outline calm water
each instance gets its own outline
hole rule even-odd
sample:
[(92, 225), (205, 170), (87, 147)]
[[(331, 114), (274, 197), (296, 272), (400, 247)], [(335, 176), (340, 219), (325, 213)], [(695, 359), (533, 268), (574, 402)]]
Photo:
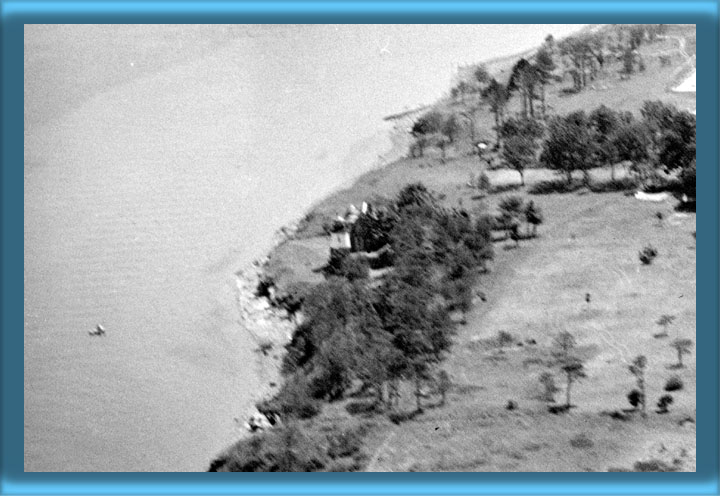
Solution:
[[(27, 26), (25, 39), (25, 469), (35, 471), (204, 471), (210, 459), (237, 435), (233, 418), (245, 416), (255, 401), (261, 373), (247, 336), (238, 332), (233, 273), (267, 250), (275, 228), (298, 216), (313, 201), (372, 166), (389, 145), (380, 117), (420, 103), (429, 103), (446, 91), (455, 64), (510, 53), (539, 43), (546, 33), (563, 34), (573, 27), (525, 26), (520, 35), (507, 27), (471, 26)], [(90, 338), (86, 332), (101, 321), (109, 331), (105, 338)]]

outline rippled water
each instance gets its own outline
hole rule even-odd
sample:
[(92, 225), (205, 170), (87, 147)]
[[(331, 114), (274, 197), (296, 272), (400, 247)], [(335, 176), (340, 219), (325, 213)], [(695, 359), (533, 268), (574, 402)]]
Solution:
[[(298, 215), (314, 200), (367, 169), (390, 144), (380, 118), (407, 106), (431, 101), (447, 88), (453, 63), (474, 59), (485, 36), (475, 27), (434, 27), (436, 38), (428, 37), (428, 27), (336, 26), (72, 26), (25, 27), (25, 469), (44, 471), (204, 471), (210, 459), (236, 435), (233, 418), (245, 415), (253, 403), (261, 376), (247, 337), (237, 331), (233, 273), (266, 250), (277, 227)], [(107, 328), (107, 337), (93, 339), (86, 333), (99, 322)], [(520, 48), (537, 43), (549, 28), (537, 28), (539, 34)]]

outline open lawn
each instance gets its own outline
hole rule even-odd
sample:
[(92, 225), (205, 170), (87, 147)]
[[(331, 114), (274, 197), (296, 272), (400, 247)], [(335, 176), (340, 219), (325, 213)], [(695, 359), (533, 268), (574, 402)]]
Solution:
[[(496, 257), (489, 274), (482, 275), (478, 289), (486, 295), (466, 316), (467, 324), (459, 326), (452, 352), (442, 366), (450, 374), (453, 384), (446, 406), (434, 408), (440, 396), (429, 395), (425, 413), (397, 426), (376, 416), (377, 427), (367, 439), (368, 471), (605, 471), (611, 468), (631, 468), (634, 462), (655, 457), (671, 464), (677, 457), (679, 470), (694, 470), (695, 424), (681, 420), (695, 417), (695, 351), (684, 356), (685, 368), (674, 369), (678, 356), (668, 343), (677, 337), (695, 340), (695, 214), (675, 213), (675, 199), (660, 203), (643, 202), (623, 193), (596, 194), (585, 191), (569, 194), (529, 195), (519, 185), (519, 174), (506, 170), (488, 171), (495, 188), (519, 188), (478, 199), (477, 191), (465, 185), (470, 174), (480, 170), (476, 157), (466, 157), (441, 164), (422, 159), (406, 160), (367, 174), (349, 191), (337, 193), (317, 206), (312, 216), (315, 220), (343, 212), (347, 205), (380, 196), (391, 197), (407, 182), (422, 181), (450, 206), (460, 205), (492, 212), (499, 199), (514, 193), (535, 201), (546, 217), (537, 238), (522, 240), (518, 249), (510, 240), (495, 244)], [(553, 372), (559, 390), (555, 398), (560, 405), (565, 399), (565, 380), (560, 370), (552, 365), (549, 350), (554, 336), (563, 330), (574, 334), (589, 377), (573, 384), (571, 412), (558, 415), (548, 413), (538, 378), (543, 371)], [(628, 369), (631, 359), (640, 354), (647, 356), (648, 419), (632, 414), (628, 420), (615, 420), (606, 414), (631, 408), (625, 396), (636, 384)], [(657, 414), (655, 406), (669, 377), (679, 375), (685, 387), (671, 393), (674, 401), (668, 414)], [(326, 246), (318, 236), (291, 242), (275, 256), (290, 256), (294, 243), (300, 252), (314, 246), (319, 261)], [(534, 169), (526, 173), (527, 186), (556, 177), (550, 170)], [(637, 252), (650, 243), (659, 252), (652, 265), (641, 265)], [(328, 405), (320, 418), (342, 416), (346, 402)], [(656, 322), (663, 313), (676, 317), (667, 329), (668, 337), (654, 337), (663, 331)], [(501, 350), (494, 344), (499, 331), (511, 333), (515, 342)], [(399, 408), (409, 411), (414, 407), (414, 399), (408, 389)], [(609, 170), (594, 170), (591, 175), (596, 181), (609, 179)], [(505, 410), (510, 399), (518, 405), (514, 411)], [(312, 222), (304, 234), (312, 233)]]
[[(325, 405), (321, 414), (307, 423), (309, 430), (364, 422), (367, 432), (361, 466), (367, 471), (589, 471), (632, 470), (637, 462), (656, 460), (662, 463), (634, 469), (695, 471), (696, 369), (695, 365), (696, 291), (695, 214), (675, 212), (676, 199), (655, 203), (636, 200), (631, 192), (593, 193), (584, 189), (569, 194), (529, 195), (532, 185), (558, 177), (551, 170), (527, 169), (523, 188), (518, 173), (507, 169), (486, 170), (502, 164), (499, 156), (490, 153), (484, 162), (470, 154), (471, 134), (467, 129), (448, 150), (448, 159), (441, 159), (437, 150), (427, 149), (425, 157), (403, 159), (363, 175), (350, 187), (319, 202), (300, 225), (297, 234), (272, 253), (269, 268), (278, 287), (317, 279), (317, 269), (328, 257), (330, 241), (323, 228), (336, 216), (343, 215), (351, 204), (378, 203), (394, 198), (407, 183), (422, 182), (447, 207), (461, 207), (473, 213), (496, 213), (497, 204), (508, 195), (519, 195), (541, 208), (545, 220), (534, 239), (497, 241), (490, 272), (480, 276), (475, 304), (458, 327), (452, 351), (441, 365), (453, 382), (444, 405), (440, 406), (440, 395), (427, 387), (424, 412), (395, 425), (383, 414), (361, 413), (364, 399), (355, 397)], [(587, 114), (600, 105), (638, 114), (644, 100), (662, 100), (688, 110), (695, 109), (695, 95), (669, 92), (694, 68), (694, 27), (680, 26), (670, 31), (666, 39), (641, 47), (645, 70), (623, 79), (614, 64), (579, 94), (565, 94), (569, 81), (552, 84), (546, 90), (549, 113), (563, 114), (583, 108)], [(550, 352), (554, 336), (569, 331), (577, 341), (576, 355), (582, 359), (587, 376), (572, 383), (571, 410), (556, 415), (547, 408), (565, 403), (567, 381)], [(443, 111), (476, 116), (473, 139), (494, 142), (494, 119), (485, 105), (476, 111), (477, 102), (447, 99), (435, 106)], [(626, 395), (638, 386), (628, 367), (637, 355), (646, 355), (647, 418), (632, 410)], [(468, 184), (485, 169), (495, 193), (484, 194)], [(558, 390), (549, 403), (538, 377), (551, 372)], [(693, 340), (679, 368), (677, 352), (669, 344), (676, 339)], [(410, 414), (416, 405), (408, 384), (397, 411)], [(641, 264), (637, 253), (649, 244), (657, 250), (658, 256), (648, 265)], [(608, 168), (590, 171), (593, 183), (611, 179)], [(672, 394), (668, 413), (656, 413), (659, 397)], [(663, 389), (670, 377), (678, 377), (683, 386), (669, 393)], [(507, 115), (521, 111), (519, 97), (512, 97)], [(663, 315), (673, 317), (665, 329), (657, 323)], [(500, 348), (499, 333), (513, 338)], [(615, 167), (618, 180), (627, 174), (623, 167)]]
[[(678, 425), (681, 419), (695, 417), (695, 354), (684, 357), (685, 369), (672, 369), (678, 358), (668, 342), (676, 337), (695, 339), (695, 281), (694, 216), (674, 214), (671, 204), (648, 204), (617, 193), (533, 197), (547, 217), (538, 239), (522, 241), (518, 249), (504, 249), (498, 245), (492, 274), (483, 277), (481, 285), (488, 298), (467, 314), (467, 324), (460, 327), (451, 356), (444, 365), (455, 384), (445, 407), (430, 409), (414, 420), (388, 430), (394, 436), (369, 470), (466, 471), (603, 471), (613, 467), (632, 467), (633, 462), (650, 456), (650, 450), (663, 446), (682, 460), (682, 470), (694, 470), (695, 424)], [(589, 376), (573, 385), (571, 413), (556, 415), (547, 412), (547, 403), (540, 398), (542, 388), (537, 379), (544, 370), (553, 372), (560, 391), (555, 397), (560, 404), (564, 401), (564, 381), (560, 370), (547, 365), (553, 336), (567, 330), (575, 336)], [(649, 359), (646, 373), (649, 419), (614, 420), (600, 412), (628, 409), (626, 394), (635, 387), (635, 378), (627, 371), (630, 360), (641, 353)], [(674, 401), (669, 414), (659, 415), (653, 410), (668, 377), (679, 374), (685, 389), (672, 393)], [(648, 243), (660, 252), (652, 265), (642, 266), (636, 253)], [(676, 316), (665, 339), (653, 337), (662, 331), (655, 321), (664, 313)], [(517, 342), (501, 351), (493, 342), (499, 331), (509, 332)], [(658, 210), (666, 214), (662, 226), (654, 215)], [(519, 407), (509, 412), (505, 408), (510, 399)], [(591, 303), (585, 302), (585, 293), (591, 294)]]

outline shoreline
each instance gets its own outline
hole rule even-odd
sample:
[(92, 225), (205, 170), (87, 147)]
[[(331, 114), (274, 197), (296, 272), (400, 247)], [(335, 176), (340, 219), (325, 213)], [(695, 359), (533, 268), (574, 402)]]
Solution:
[[(309, 205), (300, 215), (275, 230), (270, 247), (263, 251), (264, 254), (234, 272), (235, 284), (235, 303), (238, 313), (237, 323), (240, 332), (247, 336), (253, 347), (251, 351), (254, 355), (253, 371), (256, 379), (257, 389), (247, 410), (257, 413), (256, 403), (271, 396), (280, 386), (282, 379), (280, 371), (284, 346), (292, 339), (297, 323), (287, 311), (277, 306), (267, 297), (257, 295), (257, 288), (265, 273), (266, 265), (276, 249), (285, 243), (294, 239), (304, 219), (328, 198), (351, 187), (364, 174), (387, 167), (401, 159), (405, 155), (410, 138), (409, 133), (397, 124), (386, 131), (390, 147), (383, 153), (379, 153), (375, 162), (372, 166), (325, 193)], [(246, 419), (234, 417), (239, 433), (227, 446), (251, 434), (242, 426)]]

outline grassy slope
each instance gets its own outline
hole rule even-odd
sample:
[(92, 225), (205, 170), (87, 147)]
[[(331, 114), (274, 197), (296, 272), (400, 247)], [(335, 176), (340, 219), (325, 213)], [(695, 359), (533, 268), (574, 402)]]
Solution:
[[(431, 410), (416, 420), (395, 428), (398, 433), (373, 468), (377, 470), (546, 471), (605, 470), (610, 466), (627, 466), (645, 454), (646, 445), (663, 440), (668, 447), (680, 443), (690, 451), (694, 450), (695, 428), (677, 426), (678, 419), (695, 415), (695, 362), (688, 356), (687, 367), (679, 371), (668, 369), (677, 359), (667, 340), (652, 337), (659, 329), (655, 322), (663, 312), (678, 316), (670, 328), (670, 336), (695, 338), (695, 284), (694, 217), (673, 217), (670, 204), (648, 204), (616, 193), (599, 195), (552, 195), (534, 198), (548, 218), (539, 239), (523, 242), (518, 250), (499, 249), (492, 274), (482, 282), (489, 301), (476, 306), (456, 338), (454, 349), (445, 366), (456, 384), (446, 407)], [(587, 358), (588, 378), (574, 386), (573, 403), (579, 405), (567, 417), (546, 413), (544, 403), (536, 397), (541, 390), (536, 378), (547, 368), (536, 361), (544, 356), (553, 336), (564, 329), (573, 333)], [(634, 387), (634, 380), (627, 370), (627, 361), (638, 354), (648, 355), (647, 385), (650, 407), (654, 407), (667, 377), (678, 372), (686, 387), (675, 395), (671, 414), (627, 423), (599, 415), (600, 411), (627, 408), (626, 393)], [(535, 338), (537, 345), (514, 346), (501, 354), (487, 341), (503, 329), (522, 341)], [(653, 265), (641, 268), (636, 251), (647, 243), (655, 245), (661, 253)], [(591, 449), (574, 449), (569, 444), (571, 438), (583, 432), (595, 442)], [(653, 214), (659, 210), (671, 216), (660, 228)], [(518, 402), (519, 409), (511, 412), (504, 409), (509, 399)], [(587, 291), (593, 296), (590, 306), (582, 299)], [(555, 369), (557, 384), (564, 384)]]
[[(630, 466), (662, 442), (675, 457), (684, 448), (683, 469), (694, 470), (695, 424), (678, 425), (678, 420), (695, 414), (695, 364), (693, 356), (686, 357), (687, 368), (678, 371), (667, 369), (676, 359), (668, 341), (677, 335), (695, 340), (695, 258), (694, 243), (695, 217), (673, 217), (672, 205), (643, 203), (621, 194), (532, 196), (547, 217), (539, 239), (523, 242), (519, 250), (498, 249), (492, 272), (480, 281), (489, 301), (477, 305), (459, 331), (452, 354), (444, 365), (455, 383), (447, 407), (428, 410), (414, 420), (395, 427), (380, 416), (372, 421), (377, 427), (366, 443), (371, 455), (368, 470), (551, 471), (603, 471), (612, 466)], [(343, 213), (349, 204), (380, 197), (391, 197), (408, 182), (421, 181), (440, 194), (446, 204), (492, 210), (500, 195), (482, 200), (472, 199), (477, 192), (465, 186), (471, 173), (479, 173), (478, 158), (461, 156), (465, 145), (459, 144), (446, 164), (440, 164), (435, 153), (420, 159), (405, 159), (362, 176), (353, 186), (328, 197), (316, 206), (300, 234), (306, 241), (292, 241), (271, 256), (270, 267), (293, 267), (296, 263), (293, 247), (297, 242), (305, 260), (322, 260), (328, 251), (321, 235), (323, 221)], [(694, 108), (694, 96), (667, 92), (688, 68), (679, 54), (671, 67), (662, 67), (649, 52), (673, 51), (676, 40), (667, 40), (647, 48), (647, 70), (624, 82), (609, 73), (582, 94), (560, 97), (562, 83), (548, 89), (548, 103), (553, 112), (564, 113), (579, 109), (589, 111), (602, 103), (618, 110), (637, 110), (645, 99), (660, 99), (685, 108)], [(540, 362), (553, 335), (565, 329), (576, 335), (587, 359), (588, 377), (573, 387), (573, 403), (579, 406), (565, 417), (546, 413), (546, 405), (536, 398), (539, 388), (536, 378), (544, 369)], [(652, 411), (666, 379), (675, 372), (683, 378), (685, 389), (676, 393), (670, 414), (623, 422), (599, 415), (602, 410), (627, 408), (626, 393), (635, 386), (625, 362), (637, 354), (648, 355), (648, 410)], [(538, 342), (499, 353), (486, 341), (502, 329), (521, 339), (533, 338)], [(341, 402), (328, 406), (314, 424), (337, 423), (347, 416)], [(664, 313), (677, 315), (668, 339), (655, 339), (657, 317)], [(636, 252), (649, 242), (661, 253), (653, 265), (641, 268)], [(493, 186), (519, 182), (515, 171), (490, 171)], [(478, 115), (477, 136), (493, 136), (491, 115), (483, 110)], [(527, 184), (552, 177), (547, 170), (530, 170), (526, 175)], [(583, 433), (592, 440), (592, 447), (572, 447), (570, 440)], [(512, 398), (520, 409), (507, 412), (503, 406)], [(653, 214), (660, 210), (667, 216), (661, 228)], [(582, 298), (587, 291), (593, 296), (590, 306)], [(517, 100), (511, 103), (511, 112), (520, 110)], [(314, 258), (306, 256), (309, 245), (315, 250)], [(406, 393), (407, 409), (411, 408), (412, 398)], [(563, 387), (562, 377), (556, 373), (557, 384)], [(607, 175), (607, 171), (595, 171), (594, 176)]]

